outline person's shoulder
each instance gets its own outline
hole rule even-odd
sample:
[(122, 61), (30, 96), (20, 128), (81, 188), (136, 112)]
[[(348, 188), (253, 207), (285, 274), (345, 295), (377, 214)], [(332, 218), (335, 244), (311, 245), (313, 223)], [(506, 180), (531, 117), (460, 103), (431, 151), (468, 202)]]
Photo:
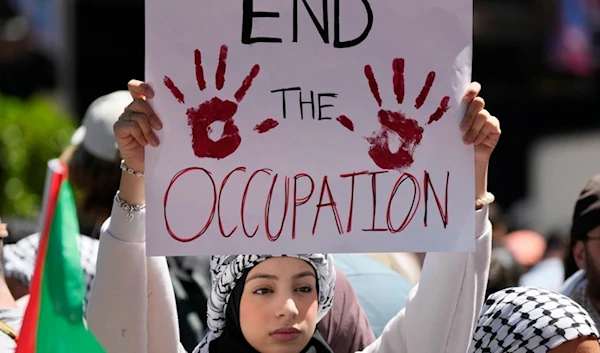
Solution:
[(33, 275), (39, 242), (39, 233), (35, 233), (21, 239), (16, 243), (4, 245), (2, 249), (3, 257), (3, 262), (5, 277), (10, 278), (15, 278), (19, 280), (24, 284), (28, 286), (32, 275)]
[[(40, 233), (34, 233), (12, 244), (7, 244), (3, 246), (3, 261), (5, 276), (19, 279), (23, 284), (28, 286), (34, 271), (40, 239)], [(88, 272), (95, 272), (95, 266), (98, 250), (99, 241), (88, 236), (84, 235), (79, 235), (77, 241), (83, 263), (89, 265), (84, 265), (84, 269)]]
[(39, 245), (40, 233), (34, 233), (20, 239), (17, 242), (9, 244), (5, 244), (3, 248), (6, 249), (17, 249), (32, 248), (37, 249), (38, 245)]
[(579, 270), (566, 280), (563, 284), (559, 292), (566, 296), (571, 297), (579, 286), (583, 284), (586, 280), (585, 275), (585, 270)]
[[(15, 243), (9, 244), (5, 244), (3, 247), (4, 257), (18, 256), (20, 258), (24, 260), (31, 257), (35, 258), (40, 240), (40, 233), (33, 233), (21, 239)], [(83, 247), (93, 249), (97, 249), (99, 244), (98, 240), (85, 235), (79, 234), (77, 241), (80, 247)]]

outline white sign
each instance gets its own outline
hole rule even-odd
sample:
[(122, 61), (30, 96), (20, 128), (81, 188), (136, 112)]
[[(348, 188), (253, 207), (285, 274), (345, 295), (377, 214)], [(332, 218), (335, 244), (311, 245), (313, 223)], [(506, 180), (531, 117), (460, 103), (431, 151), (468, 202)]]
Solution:
[(473, 147), (464, 146), (459, 126), (466, 108), (461, 99), (471, 78), (472, 0), (223, 0), (146, 0), (146, 79), (157, 93), (151, 103), (165, 126), (159, 133), (161, 147), (146, 149), (147, 247), (148, 255), (176, 255), (268, 253), (436, 251), (465, 251), (474, 249), (474, 192)]

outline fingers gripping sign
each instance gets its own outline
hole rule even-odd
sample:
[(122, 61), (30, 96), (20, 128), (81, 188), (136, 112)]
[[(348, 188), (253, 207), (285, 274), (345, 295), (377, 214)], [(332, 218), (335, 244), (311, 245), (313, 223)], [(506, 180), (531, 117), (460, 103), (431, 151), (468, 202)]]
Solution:
[(466, 145), (474, 145), (475, 149), (475, 161), (481, 163), (487, 163), (491, 155), (499, 140), (501, 134), (500, 123), (498, 119), (490, 114), (485, 108), (485, 103), (484, 99), (478, 96), (481, 90), (481, 84), (474, 82), (469, 85), (463, 100), (468, 106), (467, 111), (460, 125), (461, 130), (464, 134), (463, 141)]
[(151, 86), (147, 83), (135, 79), (128, 82), (128, 89), (133, 98), (135, 99), (137, 98), (150, 99), (154, 98), (154, 92)]
[(113, 128), (119, 149), (122, 156), (130, 166), (143, 171), (144, 161), (144, 147), (148, 146), (157, 147), (160, 142), (154, 130), (161, 130), (163, 125), (150, 106), (146, 99), (154, 96), (152, 89), (148, 84), (137, 80), (131, 80), (128, 84), (129, 91), (134, 99), (125, 109), (115, 124)]

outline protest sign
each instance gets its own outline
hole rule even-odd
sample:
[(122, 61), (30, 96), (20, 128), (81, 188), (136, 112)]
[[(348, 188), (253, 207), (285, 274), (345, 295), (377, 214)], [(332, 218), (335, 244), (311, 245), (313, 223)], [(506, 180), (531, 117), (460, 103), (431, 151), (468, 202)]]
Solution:
[(473, 148), (463, 144), (459, 125), (466, 108), (461, 99), (471, 77), (472, 0), (397, 0), (220, 0), (146, 0), (146, 79), (157, 93), (151, 103), (165, 127), (159, 132), (160, 148), (146, 148), (147, 245), (148, 255), (178, 255), (264, 253), (434, 251), (462, 251), (474, 249), (474, 189)]

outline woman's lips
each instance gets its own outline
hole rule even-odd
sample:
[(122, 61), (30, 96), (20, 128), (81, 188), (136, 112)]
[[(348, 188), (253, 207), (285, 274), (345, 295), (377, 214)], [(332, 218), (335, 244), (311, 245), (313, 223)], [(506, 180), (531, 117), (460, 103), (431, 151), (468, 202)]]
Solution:
[(272, 332), (271, 335), (274, 338), (281, 341), (290, 341), (295, 339), (300, 335), (300, 331), (298, 329), (292, 328), (283, 328)]

